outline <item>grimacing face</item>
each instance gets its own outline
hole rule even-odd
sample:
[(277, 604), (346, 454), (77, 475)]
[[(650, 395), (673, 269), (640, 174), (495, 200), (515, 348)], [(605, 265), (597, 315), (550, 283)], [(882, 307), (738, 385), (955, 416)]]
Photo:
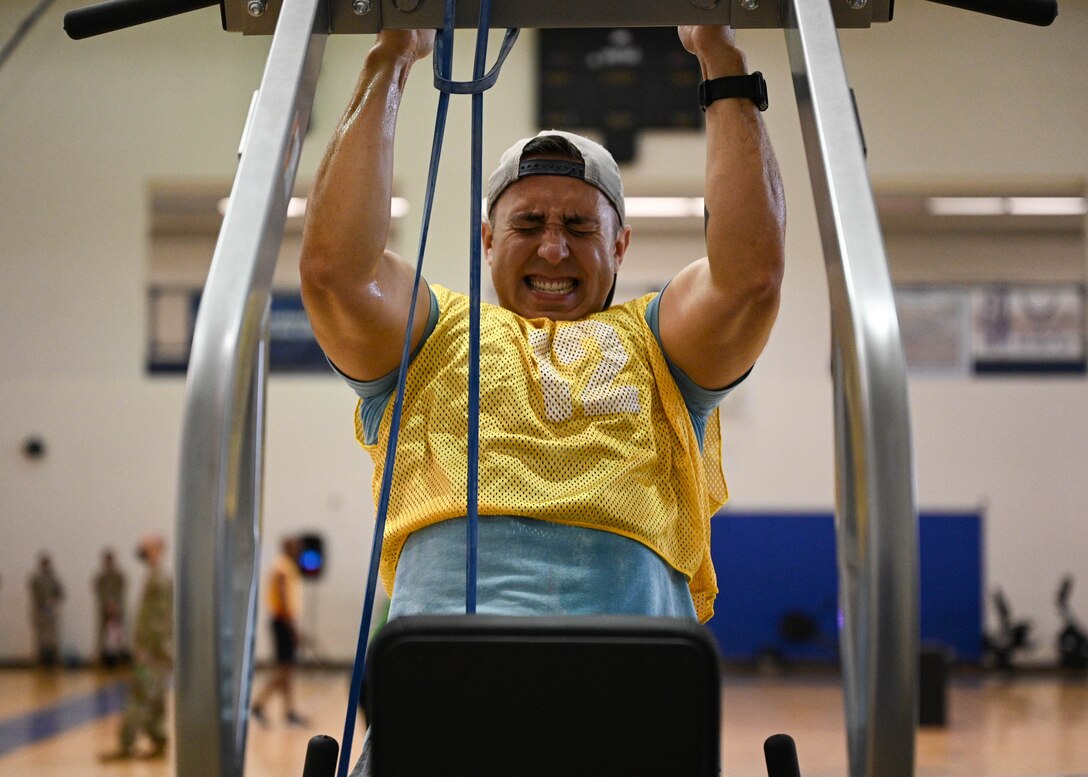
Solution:
[(619, 224), (618, 214), (603, 193), (585, 181), (565, 176), (531, 175), (509, 184), (494, 204), (490, 221), (482, 225), (483, 248), (500, 305), (526, 318), (549, 318), (555, 320), (577, 320), (602, 309), (629, 243), (630, 228)]

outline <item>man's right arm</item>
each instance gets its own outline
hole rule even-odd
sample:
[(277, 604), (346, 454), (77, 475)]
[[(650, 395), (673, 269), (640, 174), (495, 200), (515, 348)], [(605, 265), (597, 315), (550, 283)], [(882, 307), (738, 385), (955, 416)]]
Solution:
[[(395, 124), (405, 84), (412, 65), (432, 52), (434, 31), (382, 31), (367, 56), (354, 93), (319, 166), (307, 207), (300, 261), (302, 296), (316, 337), (327, 356), (343, 373), (358, 380), (373, 380), (393, 370), (399, 365), (415, 268), (385, 248), (389, 232)], [(418, 342), (427, 323), (430, 299), (424, 287), (417, 301), (412, 343)]]

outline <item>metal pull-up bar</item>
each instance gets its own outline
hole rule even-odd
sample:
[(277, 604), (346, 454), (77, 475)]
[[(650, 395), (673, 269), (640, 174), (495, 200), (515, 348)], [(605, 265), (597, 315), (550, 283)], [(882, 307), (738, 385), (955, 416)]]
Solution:
[[(203, 7), (219, 4), (225, 29), (274, 36), (197, 319), (189, 366), (177, 517), (178, 576), (177, 767), (178, 777), (242, 777), (255, 625), (270, 287), (326, 38), (329, 33), (441, 26), (441, 2), (429, 0), (113, 0), (65, 16), (65, 29), (76, 39)], [(827, 266), (832, 325), (837, 489), (836, 524), (841, 605), (845, 619), (841, 635), (850, 777), (909, 777), (913, 775), (918, 626), (917, 532), (906, 372), (891, 281), (836, 30), (891, 20), (892, 0), (546, 0), (494, 0), (492, 23), (496, 26), (549, 27), (658, 26), (701, 23), (784, 28)], [(948, 4), (1037, 24), (1050, 24), (1057, 12), (1055, 0), (948, 0)], [(475, 12), (464, 6), (457, 25), (475, 27)]]
[[(493, 0), (492, 26), (509, 28), (674, 26), (681, 24), (727, 24), (735, 28), (786, 28), (788, 5), (777, 0), (679, 0), (670, 3), (659, 0), (628, 0), (624, 3), (593, 2), (585, 0)], [(65, 17), (65, 29), (71, 38), (80, 39), (212, 6), (219, 6), (224, 30), (246, 34), (273, 35), (284, 0), (109, 0), (70, 12)], [(443, 25), (442, 4), (436, 0), (327, 0), (314, 22), (318, 31), (328, 34), (374, 33), (382, 29), (407, 29), (438, 28)], [(1035, 25), (1048, 26), (1057, 16), (1057, 0), (929, 0), (927, 1)], [(829, 3), (836, 28), (861, 28), (892, 20), (894, 0), (833, 0)], [(456, 25), (463, 28), (477, 28), (478, 12), (473, 4), (463, 4), (457, 8)]]

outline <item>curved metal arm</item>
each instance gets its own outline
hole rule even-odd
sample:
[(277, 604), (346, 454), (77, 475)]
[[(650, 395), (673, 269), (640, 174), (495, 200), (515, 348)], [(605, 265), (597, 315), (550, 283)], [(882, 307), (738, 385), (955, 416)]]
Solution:
[(837, 487), (836, 537), (843, 626), (841, 636), (850, 777), (909, 777), (913, 774), (918, 662), (918, 546), (906, 373), (893, 292), (882, 237), (866, 169), (862, 143), (832, 18), (826, 3), (794, 0), (786, 35), (825, 256), (831, 305), (836, 433)]
[(181, 777), (242, 776), (255, 625), (261, 504), (264, 416), (270, 287), (326, 37), (313, 31), (322, 0), (285, 0), (265, 71), (196, 322), (188, 378), (177, 514), (177, 690), (176, 694), (177, 774)]

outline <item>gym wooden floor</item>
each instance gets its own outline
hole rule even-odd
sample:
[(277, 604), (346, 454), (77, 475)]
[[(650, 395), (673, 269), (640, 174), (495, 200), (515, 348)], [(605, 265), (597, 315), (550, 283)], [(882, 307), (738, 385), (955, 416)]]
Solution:
[[(949, 684), (948, 727), (920, 729), (917, 740), (916, 777), (1088, 777), (1088, 679), (1027, 672), (1009, 679), (967, 671), (954, 672)], [(795, 738), (804, 777), (847, 777), (841, 686), (833, 671), (793, 670), (766, 676), (727, 668), (723, 684), (722, 756), (724, 777), (765, 777), (761, 742), (772, 733), (786, 732)], [(30, 714), (109, 686), (122, 676), (93, 671), (0, 670), (0, 732), (7, 730), (9, 743), (0, 749), (0, 774), (29, 777), (168, 777), (174, 773), (171, 758), (100, 764), (97, 755), (115, 748), (119, 714), (111, 713), (30, 744), (10, 744), (13, 723)], [(310, 718), (308, 727), (286, 727), (276, 699), (269, 707), (269, 727), (250, 726), (246, 774), (253, 777), (299, 777), (308, 737), (322, 732), (341, 739), (348, 673), (302, 671), (297, 681), (298, 707)]]

